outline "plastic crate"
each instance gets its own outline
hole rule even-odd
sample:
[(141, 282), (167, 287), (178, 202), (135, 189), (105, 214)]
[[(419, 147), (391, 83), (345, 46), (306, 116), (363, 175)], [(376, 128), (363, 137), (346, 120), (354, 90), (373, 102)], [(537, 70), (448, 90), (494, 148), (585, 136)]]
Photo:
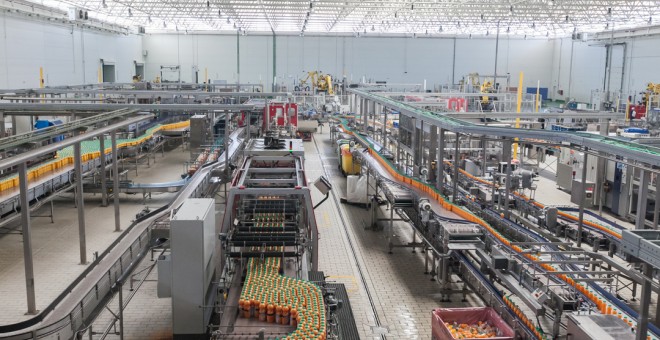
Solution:
[[(495, 337), (485, 338), (478, 338), (478, 339), (501, 340), (513, 340), (515, 336), (513, 329), (499, 316), (495, 310), (489, 307), (473, 307), (469, 308), (442, 308), (434, 309), (432, 313), (432, 340), (455, 340), (445, 323), (451, 323), (455, 322), (459, 324), (475, 324), (480, 321), (487, 322), (491, 325), (496, 327), (499, 331), (499, 335)], [(465, 340), (477, 340), (477, 338), (462, 338)]]

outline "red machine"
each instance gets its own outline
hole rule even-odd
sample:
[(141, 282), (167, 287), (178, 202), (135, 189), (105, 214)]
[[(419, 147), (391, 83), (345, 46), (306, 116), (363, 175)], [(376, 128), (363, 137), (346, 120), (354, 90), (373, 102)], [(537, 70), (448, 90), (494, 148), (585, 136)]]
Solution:
[(284, 102), (271, 102), (266, 105), (264, 112), (264, 118), (263, 122), (264, 126), (264, 131), (268, 130), (270, 126), (282, 127), (293, 126), (296, 130), (298, 123), (298, 111), (297, 104)]

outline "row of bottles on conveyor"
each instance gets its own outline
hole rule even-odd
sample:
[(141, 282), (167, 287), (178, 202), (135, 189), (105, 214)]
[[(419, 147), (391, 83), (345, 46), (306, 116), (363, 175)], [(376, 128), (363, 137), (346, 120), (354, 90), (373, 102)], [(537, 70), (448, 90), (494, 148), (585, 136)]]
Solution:
[[(326, 336), (326, 324), (325, 309), (321, 289), (316, 285), (307, 281), (281, 275), (281, 257), (261, 259), (255, 258), (249, 259), (246, 277), (239, 301), (240, 315), (244, 318), (254, 318), (269, 323), (292, 326), (296, 328), (292, 333), (280, 338), (288, 340), (293, 339), (319, 339), (324, 340)], [(269, 250), (282, 250), (282, 247), (269, 247)]]

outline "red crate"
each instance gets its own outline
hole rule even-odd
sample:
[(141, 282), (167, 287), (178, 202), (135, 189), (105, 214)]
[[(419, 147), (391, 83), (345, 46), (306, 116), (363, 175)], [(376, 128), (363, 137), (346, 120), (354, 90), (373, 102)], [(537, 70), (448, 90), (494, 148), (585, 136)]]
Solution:
[(497, 313), (493, 308), (487, 307), (473, 307), (469, 308), (438, 308), (433, 310), (432, 315), (432, 340), (455, 340), (450, 331), (444, 323), (451, 323), (455, 322), (461, 324), (475, 324), (480, 321), (488, 323), (496, 327), (500, 331), (500, 335), (495, 337), (478, 339), (474, 338), (467, 338), (464, 340), (513, 340), (515, 335), (513, 330)]

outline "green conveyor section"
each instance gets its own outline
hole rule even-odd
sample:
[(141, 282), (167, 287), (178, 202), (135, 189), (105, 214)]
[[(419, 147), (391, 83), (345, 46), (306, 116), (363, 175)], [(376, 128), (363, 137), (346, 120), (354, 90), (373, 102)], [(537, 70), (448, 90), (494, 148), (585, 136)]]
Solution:
[(495, 135), (516, 138), (524, 135), (526, 139), (532, 137), (540, 140), (563, 141), (582, 146), (616, 156), (622, 156), (648, 165), (660, 166), (660, 148), (644, 145), (619, 138), (608, 137), (582, 132), (575, 132), (506, 128), (479, 125), (415, 107), (389, 98), (384, 96), (355, 89), (349, 91), (362, 97), (385, 105), (395, 110), (409, 113), (430, 119), (439, 127), (455, 132), (460, 132), (488, 135)]

